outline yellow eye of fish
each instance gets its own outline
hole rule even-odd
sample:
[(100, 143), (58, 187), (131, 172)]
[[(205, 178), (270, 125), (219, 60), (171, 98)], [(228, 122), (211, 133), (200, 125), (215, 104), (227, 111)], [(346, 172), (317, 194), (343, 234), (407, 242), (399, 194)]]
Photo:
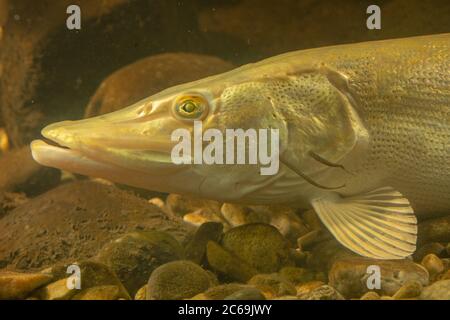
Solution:
[(186, 119), (197, 120), (201, 119), (207, 112), (207, 103), (203, 97), (199, 96), (185, 96), (177, 100), (174, 107), (174, 111), (176, 116), (182, 119)]

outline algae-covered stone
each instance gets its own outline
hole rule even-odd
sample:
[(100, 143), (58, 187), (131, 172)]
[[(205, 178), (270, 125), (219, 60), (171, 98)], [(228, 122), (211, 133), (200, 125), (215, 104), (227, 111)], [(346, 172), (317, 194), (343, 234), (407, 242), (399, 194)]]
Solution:
[(32, 291), (52, 281), (52, 275), (41, 273), (30, 273), (4, 272), (0, 272), (0, 299), (23, 299), (27, 297)]
[(279, 274), (273, 273), (275, 274), (260, 274), (256, 275), (249, 280), (248, 284), (256, 287), (264, 293), (266, 297), (271, 298), (279, 296), (292, 295), (296, 295), (297, 292), (295, 286), (291, 283), (282, 278)]
[(205, 270), (196, 264), (190, 261), (181, 260), (179, 261), (170, 262), (155, 269), (152, 273), (148, 282), (147, 291), (147, 300), (173, 300), (190, 298), (200, 293), (205, 291), (216, 284), (216, 280)]
[(331, 286), (327, 285), (323, 285), (319, 287), (314, 289), (307, 293), (299, 296), (300, 301), (301, 300), (344, 300), (344, 298), (336, 289)]
[(223, 226), (221, 223), (213, 222), (208, 222), (201, 225), (196, 232), (193, 237), (188, 243), (185, 248), (185, 255), (187, 260), (190, 260), (198, 264), (199, 264), (204, 260), (206, 253), (206, 248), (208, 241), (212, 241), (219, 242), (223, 232)]
[(423, 289), (420, 296), (420, 299), (425, 300), (450, 300), (450, 280), (439, 280), (441, 281), (437, 281), (431, 285)]
[(381, 283), (381, 289), (376, 291), (382, 294), (390, 296), (394, 294), (408, 281), (417, 281), (423, 286), (427, 285), (429, 281), (429, 276), (427, 271), (424, 267), (409, 260), (376, 260), (365, 258), (350, 258), (337, 260), (333, 265), (329, 273), (329, 284), (334, 287), (347, 298), (355, 298), (359, 297), (369, 290), (367, 283), (369, 276), (374, 273), (368, 271), (368, 267), (374, 265), (380, 267)]
[(130, 294), (134, 295), (138, 289), (146, 283), (152, 271), (161, 265), (173, 261), (183, 259), (183, 250), (180, 244), (168, 233), (156, 231), (149, 231), (147, 232), (135, 232), (127, 234), (106, 245), (101, 249), (96, 258), (99, 261), (107, 265), (114, 271)]
[[(55, 279), (65, 279), (72, 274), (67, 271), (75, 268), (79, 268), (80, 282), (80, 289), (83, 290), (93, 287), (109, 285), (114, 285), (120, 288), (121, 294), (129, 298), (129, 294), (113, 271), (106, 265), (99, 262), (88, 260), (85, 260), (71, 264), (62, 264), (56, 265), (49, 270), (53, 275)], [(73, 274), (74, 278), (77, 275)]]
[(221, 243), (224, 248), (238, 257), (252, 267), (259, 271), (259, 273), (270, 273), (275, 272), (282, 268), (293, 264), (290, 258), (288, 242), (275, 227), (267, 224), (248, 224), (231, 229), (225, 233)]
[(123, 299), (128, 300), (129, 296), (123, 295), (120, 288), (116, 286), (112, 285), (108, 285), (106, 286), (100, 286), (89, 288), (75, 295), (71, 300), (116, 300)]
[(352, 257), (359, 257), (349, 250), (344, 247), (338, 242), (334, 239), (329, 239), (331, 240), (323, 241), (315, 245), (311, 249), (311, 254), (307, 258), (307, 266), (312, 269), (321, 271), (328, 272), (331, 267), (335, 261), (340, 259)]
[(226, 250), (220, 245), (213, 241), (209, 241), (207, 245), (207, 259), (208, 263), (214, 270), (228, 278), (239, 281), (244, 282), (248, 280), (254, 275), (259, 272), (254, 268), (242, 260), (232, 253)]

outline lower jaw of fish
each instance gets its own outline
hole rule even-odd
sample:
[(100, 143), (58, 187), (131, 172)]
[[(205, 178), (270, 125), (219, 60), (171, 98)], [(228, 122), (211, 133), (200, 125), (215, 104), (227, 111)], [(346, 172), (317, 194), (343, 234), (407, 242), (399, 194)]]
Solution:
[(172, 186), (168, 185), (171, 181), (170, 176), (184, 169), (171, 164), (162, 165), (157, 163), (152, 167), (151, 163), (147, 171), (140, 168), (135, 168), (128, 166), (123, 166), (117, 163), (99, 158), (81, 151), (59, 146), (59, 145), (42, 140), (36, 140), (31, 143), (32, 156), (38, 163), (44, 166), (52, 167), (71, 172), (88, 176), (104, 178), (114, 182), (126, 184), (142, 188), (166, 192), (172, 191)]

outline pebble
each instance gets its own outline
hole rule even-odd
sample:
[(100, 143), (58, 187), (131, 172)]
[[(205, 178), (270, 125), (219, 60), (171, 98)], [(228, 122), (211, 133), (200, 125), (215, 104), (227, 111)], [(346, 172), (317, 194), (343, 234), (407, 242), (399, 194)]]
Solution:
[(228, 296), (223, 299), (226, 300), (266, 300), (265, 296), (263, 294), (259, 289), (255, 288), (246, 288), (235, 292)]
[(125, 296), (121, 294), (121, 291), (119, 287), (112, 285), (106, 286), (100, 286), (89, 288), (75, 295), (71, 300), (128, 300), (130, 296)]
[(420, 299), (425, 300), (450, 300), (450, 280), (439, 280), (429, 286), (424, 288), (420, 296)]
[(138, 289), (146, 283), (151, 273), (159, 266), (172, 261), (183, 259), (184, 255), (183, 249), (176, 239), (166, 232), (154, 231), (141, 231), (126, 234), (107, 244), (100, 250), (95, 259), (109, 266), (118, 277), (129, 293), (134, 296)]
[(262, 291), (266, 298), (271, 299), (278, 296), (292, 295), (296, 295), (297, 293), (295, 286), (290, 282), (284, 279), (277, 273), (271, 274), (259, 274), (252, 277), (248, 282), (248, 284), (256, 287)]
[(421, 292), (423, 287), (421, 283), (418, 281), (407, 281), (403, 286), (398, 289), (398, 290), (392, 297), (397, 300), (402, 299), (414, 298), (420, 295)]
[(316, 288), (304, 294), (297, 296), (301, 300), (344, 300), (344, 298), (336, 289), (329, 285), (323, 285), (321, 286)]
[(306, 294), (307, 294), (313, 290), (322, 286), (326, 284), (325, 283), (321, 281), (310, 281), (296, 286), (297, 296), (302, 296)]
[(429, 273), (431, 278), (433, 278), (438, 274), (442, 273), (445, 269), (444, 265), (442, 261), (439, 257), (434, 254), (427, 254), (422, 260), (421, 264), (427, 269)]
[(39, 273), (22, 273), (5, 271), (0, 273), (0, 300), (21, 299), (26, 298), (31, 292), (40, 287), (43, 286), (52, 281), (53, 277), (49, 274)]
[(175, 300), (192, 298), (194, 296), (205, 291), (209, 288), (217, 284), (217, 280), (208, 272), (196, 264), (190, 261), (181, 260), (167, 263), (155, 269), (152, 273), (148, 281), (146, 297), (147, 300)]
[(347, 298), (357, 298), (370, 290), (367, 284), (368, 277), (372, 274), (367, 272), (368, 267), (374, 265), (380, 268), (381, 277), (380, 281), (381, 285), (380, 293), (384, 295), (393, 296), (406, 282), (415, 280), (423, 286), (428, 285), (429, 280), (429, 276), (427, 271), (424, 267), (409, 260), (376, 260), (360, 257), (356, 258), (349, 258), (337, 260), (333, 265), (328, 276), (330, 285), (334, 287)]
[(361, 296), (360, 300), (380, 300), (380, 295), (376, 292), (372, 291), (368, 291), (370, 292), (366, 292), (363, 296)]
[(255, 287), (244, 284), (238, 283), (226, 283), (209, 288), (208, 290), (197, 295), (190, 299), (193, 300), (223, 300), (227, 297), (237, 292), (242, 290), (254, 288)]

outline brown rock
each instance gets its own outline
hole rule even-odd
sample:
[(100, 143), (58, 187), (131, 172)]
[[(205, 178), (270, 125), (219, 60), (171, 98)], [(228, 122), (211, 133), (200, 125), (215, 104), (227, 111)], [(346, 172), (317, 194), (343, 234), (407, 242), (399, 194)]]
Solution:
[(233, 68), (233, 65), (218, 58), (205, 55), (186, 53), (165, 53), (148, 57), (137, 61), (115, 72), (103, 81), (89, 103), (86, 109), (85, 116), (89, 117), (114, 111), (130, 105), (170, 87), (227, 71)]
[(274, 297), (284, 296), (288, 295), (296, 295), (297, 292), (295, 286), (290, 282), (281, 277), (279, 274), (273, 273), (275, 274), (259, 274), (252, 277), (248, 282), (248, 284), (256, 287), (262, 291), (266, 298), (270, 299)]
[(53, 278), (51, 275), (42, 273), (30, 273), (4, 272), (0, 272), (0, 299), (23, 299), (27, 297), (32, 291), (50, 282)]
[(223, 300), (233, 294), (242, 290), (250, 289), (255, 287), (238, 283), (227, 283), (229, 284), (224, 284), (216, 286), (210, 288), (204, 292), (197, 295), (192, 298), (192, 300)]
[(191, 229), (178, 219), (170, 219), (156, 207), (149, 204), (144, 200), (111, 186), (107, 186), (89, 181), (83, 181), (63, 185), (49, 192), (32, 199), (21, 206), (11, 211), (0, 220), (0, 253), (0, 261), (10, 269), (41, 269), (59, 262), (71, 262), (92, 257), (107, 243), (125, 233), (137, 230), (149, 231), (154, 230), (166, 231), (182, 242)]
[(319, 287), (314, 289), (307, 293), (297, 296), (301, 300), (344, 300), (344, 298), (336, 289), (331, 286), (327, 285), (323, 285)]
[(373, 291), (368, 291), (370, 292), (366, 292), (363, 296), (361, 296), (360, 300), (380, 300), (380, 295), (377, 293)]
[(22, 147), (24, 148), (14, 150), (0, 156), (0, 190), (12, 192), (23, 192), (29, 195), (34, 196), (55, 186), (60, 180), (60, 170), (44, 167), (35, 162), (31, 155), (31, 151), (29, 147)]
[(421, 292), (423, 287), (421, 283), (418, 281), (412, 280), (414, 281), (408, 281), (401, 287), (398, 290), (393, 296), (393, 298), (397, 300), (401, 299), (405, 299), (412, 298), (419, 296)]
[(57, 281), (53, 282), (33, 293), (37, 297), (42, 300), (69, 300), (76, 294), (80, 291), (74, 288), (72, 289), (67, 286), (68, 278), (64, 278)]
[(425, 300), (450, 300), (450, 280), (440, 280), (427, 287), (424, 288), (420, 296), (420, 299)]

